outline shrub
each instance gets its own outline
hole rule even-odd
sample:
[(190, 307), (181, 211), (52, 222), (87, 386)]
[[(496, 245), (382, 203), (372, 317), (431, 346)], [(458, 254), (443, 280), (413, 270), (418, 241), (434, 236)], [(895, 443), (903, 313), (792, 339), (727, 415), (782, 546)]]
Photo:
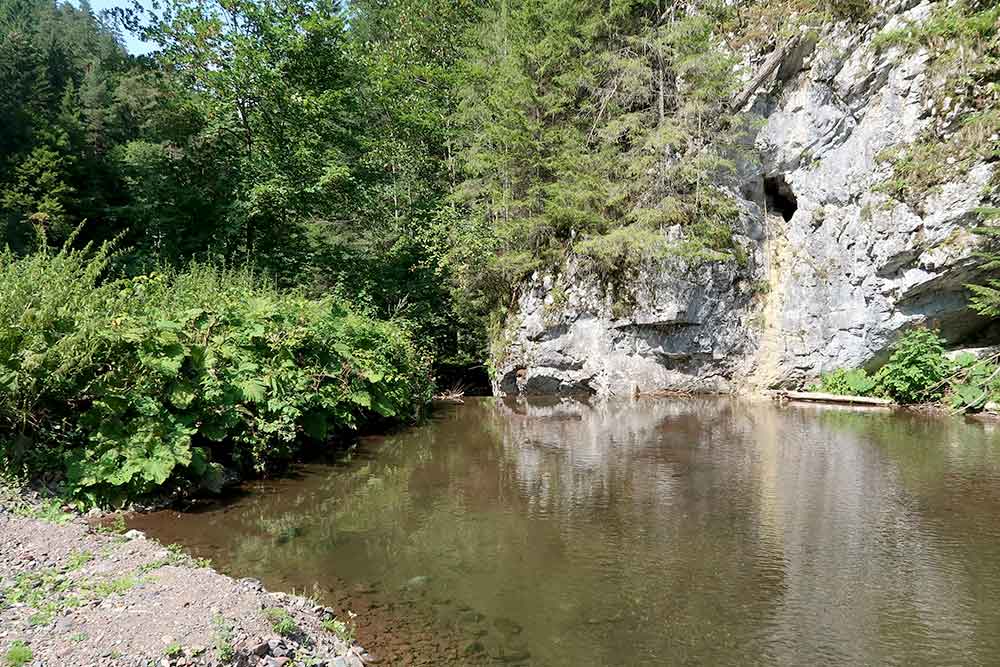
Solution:
[(840, 395), (867, 396), (872, 394), (876, 386), (876, 380), (863, 369), (855, 369), (849, 370), (837, 369), (827, 374), (823, 374), (820, 379), (820, 383), (810, 388), (812, 391), (816, 391)]
[(934, 332), (924, 328), (918, 328), (908, 332), (894, 344), (889, 361), (875, 374), (878, 392), (900, 403), (917, 403), (938, 401), (943, 395), (946, 381), (952, 368), (952, 364), (944, 354), (944, 341)]
[(995, 356), (988, 359), (979, 359), (973, 354), (963, 353), (954, 359), (954, 373), (949, 380), (948, 394), (946, 400), (951, 409), (957, 411), (977, 411), (982, 409), (988, 401), (1000, 393), (1000, 370), (997, 365)]
[(222, 464), (257, 471), (294, 456), (304, 438), (325, 441), (336, 429), (353, 428), (372, 419), (410, 416), (430, 395), (428, 367), (404, 325), (365, 318), (343, 303), (279, 291), (248, 272), (196, 265), (184, 272), (102, 281), (112, 255), (107, 245), (96, 252), (65, 249), (19, 258), (0, 253), (0, 430), (16, 433), (2, 453), (33, 473), (57, 469), (65, 475), (69, 493), (83, 505), (112, 503), (151, 492), (167, 484), (186, 484), (219, 476)]

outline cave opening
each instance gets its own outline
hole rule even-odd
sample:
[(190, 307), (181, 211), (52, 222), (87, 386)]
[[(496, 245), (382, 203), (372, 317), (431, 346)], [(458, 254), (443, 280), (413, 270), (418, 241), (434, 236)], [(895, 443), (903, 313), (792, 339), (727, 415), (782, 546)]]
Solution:
[(768, 211), (773, 211), (781, 215), (786, 222), (791, 220), (797, 208), (797, 201), (794, 193), (782, 174), (765, 177), (763, 183), (765, 201)]

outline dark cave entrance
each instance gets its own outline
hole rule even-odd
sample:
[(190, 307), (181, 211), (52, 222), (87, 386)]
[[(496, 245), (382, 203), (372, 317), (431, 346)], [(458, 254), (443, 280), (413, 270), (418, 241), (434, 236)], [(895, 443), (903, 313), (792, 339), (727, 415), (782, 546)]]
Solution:
[(785, 221), (790, 221), (797, 208), (797, 201), (793, 191), (781, 173), (775, 176), (764, 177), (763, 186), (767, 210), (780, 214)]

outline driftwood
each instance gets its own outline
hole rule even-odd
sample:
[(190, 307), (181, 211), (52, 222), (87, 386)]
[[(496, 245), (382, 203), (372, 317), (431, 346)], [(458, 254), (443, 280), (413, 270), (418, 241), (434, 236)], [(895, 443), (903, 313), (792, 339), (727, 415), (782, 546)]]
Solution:
[(773, 75), (787, 55), (797, 46), (800, 37), (797, 35), (790, 38), (770, 55), (744, 89), (734, 96), (729, 107), (737, 111), (742, 109), (761, 86)]
[(772, 396), (777, 400), (785, 400), (862, 405), (885, 407), (891, 407), (895, 404), (891, 400), (879, 398), (833, 394), (818, 392), (782, 391), (775, 391)]

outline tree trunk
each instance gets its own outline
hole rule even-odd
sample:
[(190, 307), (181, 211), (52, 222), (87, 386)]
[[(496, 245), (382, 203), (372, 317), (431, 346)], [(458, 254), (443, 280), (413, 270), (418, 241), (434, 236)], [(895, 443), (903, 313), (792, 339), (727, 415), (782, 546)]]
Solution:
[(730, 103), (730, 107), (734, 110), (739, 111), (747, 104), (756, 92), (778, 68), (783, 60), (799, 41), (799, 36), (793, 36), (773, 52), (743, 90), (734, 97)]

